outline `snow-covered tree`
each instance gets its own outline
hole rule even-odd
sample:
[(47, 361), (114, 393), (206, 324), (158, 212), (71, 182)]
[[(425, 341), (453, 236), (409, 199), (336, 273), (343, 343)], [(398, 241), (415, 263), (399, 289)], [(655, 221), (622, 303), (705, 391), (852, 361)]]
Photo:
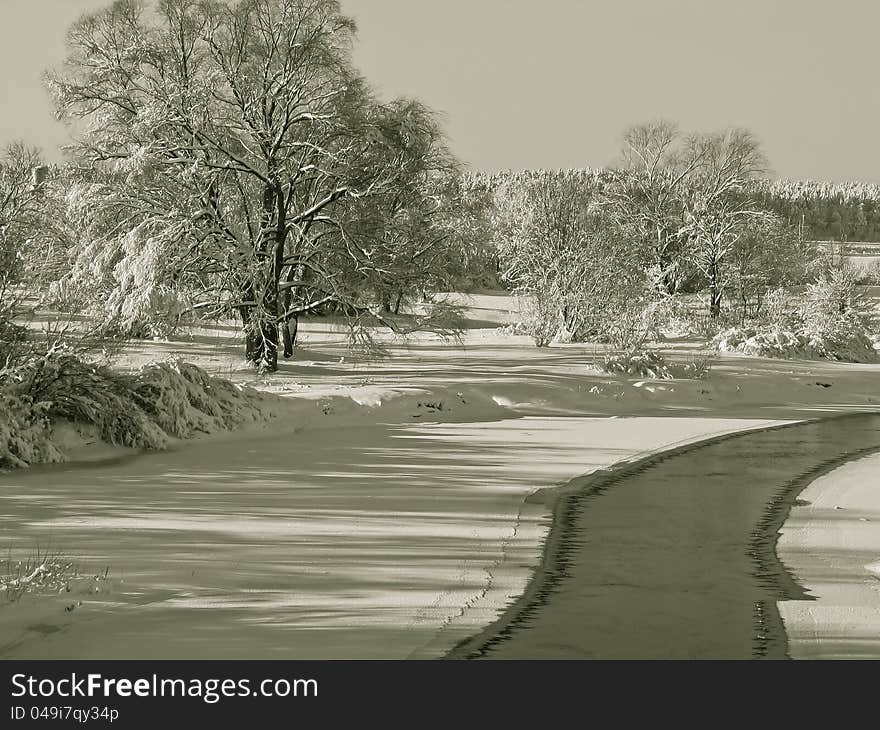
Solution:
[(726, 281), (722, 269), (725, 258), (742, 235), (750, 221), (768, 214), (759, 209), (749, 194), (751, 183), (766, 171), (766, 161), (755, 137), (746, 130), (732, 129), (719, 133), (694, 135), (687, 140), (684, 152), (689, 168), (685, 192), (683, 233), (688, 242), (688, 252), (705, 277), (709, 290), (709, 312), (714, 319), (719, 316)]
[(685, 154), (682, 136), (677, 126), (669, 122), (659, 121), (629, 128), (623, 135), (623, 150), (610, 182), (603, 190), (603, 206), (621, 235), (626, 236), (633, 246), (643, 247), (648, 257), (648, 266), (658, 292), (663, 295), (675, 293), (682, 271), (681, 257), (684, 189), (699, 160)]
[(545, 346), (555, 339), (564, 341), (594, 336), (615, 340), (627, 339), (626, 322), (635, 321), (630, 315), (644, 304), (642, 297), (645, 288), (644, 263), (638, 252), (606, 224), (594, 204), (595, 185), (591, 176), (581, 171), (548, 171), (509, 179), (495, 190), (495, 236), (504, 278), (521, 297), (525, 311), (525, 325), (538, 346)]
[[(48, 169), (43, 163), (39, 151), (20, 142), (14, 142), (0, 152), (0, 342), (8, 344), (20, 337), (23, 331), (13, 322), (21, 310), (24, 292), (23, 288), (41, 268), (41, 261), (32, 239), (40, 232), (41, 208), (44, 199), (45, 179)], [(3, 360), (5, 348), (0, 346), (0, 366)]]
[(39, 151), (20, 142), (13, 142), (0, 153), (0, 287), (0, 291), (15, 283), (24, 275), (29, 264), (27, 240), (33, 235), (38, 218), (43, 194), (45, 177), (48, 170), (41, 158)]
[[(77, 154), (100, 168), (103, 178), (86, 189), (92, 205), (114, 211), (117, 226), (103, 231), (102, 249), (116, 281), (107, 298), (124, 323), (140, 311), (145, 300), (157, 297), (214, 313), (237, 309), (245, 329), (247, 358), (270, 370), (276, 367), (280, 333), (291, 318), (333, 302), (356, 318), (372, 313), (394, 328), (396, 324), (381, 313), (370, 285), (383, 273), (411, 266), (412, 250), (395, 251), (385, 258), (359, 215), (368, 199), (390, 201), (430, 175), (435, 161), (444, 155), (436, 125), (412, 103), (379, 104), (349, 61), (354, 28), (335, 0), (159, 0), (149, 6), (137, 0), (117, 0), (107, 9), (81, 18), (68, 33), (69, 54), (63, 68), (46, 76), (61, 118), (80, 120)], [(433, 326), (429, 315), (411, 326)]]
[(761, 315), (768, 293), (774, 290), (801, 285), (816, 275), (818, 255), (815, 245), (801, 239), (796, 228), (773, 213), (752, 218), (745, 223), (733, 245), (723, 261), (725, 265), (724, 278), (727, 283), (727, 293), (735, 307), (739, 309), (740, 324)]

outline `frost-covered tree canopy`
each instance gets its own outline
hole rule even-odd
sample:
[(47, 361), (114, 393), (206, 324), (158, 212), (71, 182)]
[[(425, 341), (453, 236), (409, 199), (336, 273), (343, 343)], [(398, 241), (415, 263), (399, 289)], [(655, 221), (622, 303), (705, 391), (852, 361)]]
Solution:
[(20, 279), (34, 262), (29, 260), (30, 252), (26, 243), (33, 235), (39, 215), (43, 190), (42, 182), (47, 169), (43, 164), (39, 152), (17, 141), (0, 152), (0, 292)]
[(78, 268), (107, 283), (106, 310), (126, 329), (155, 312), (170, 318), (189, 308), (218, 313), (237, 308), (248, 336), (248, 357), (274, 369), (280, 332), (291, 317), (333, 302), (355, 317), (377, 312), (391, 280), (403, 296), (424, 273), (443, 273), (440, 261), (424, 267), (430, 250), (448, 243), (443, 215), (455, 203), (442, 196), (455, 163), (445, 148), (435, 116), (416, 101), (378, 102), (349, 61), (354, 28), (335, 0), (162, 0), (156, 3), (119, 0), (107, 9), (80, 19), (68, 32), (69, 54), (64, 66), (46, 77), (62, 118), (83, 120), (76, 153), (94, 166), (94, 177), (71, 191), (68, 203), (74, 217), (86, 209), (100, 212), (85, 224), (94, 229), (77, 253)]

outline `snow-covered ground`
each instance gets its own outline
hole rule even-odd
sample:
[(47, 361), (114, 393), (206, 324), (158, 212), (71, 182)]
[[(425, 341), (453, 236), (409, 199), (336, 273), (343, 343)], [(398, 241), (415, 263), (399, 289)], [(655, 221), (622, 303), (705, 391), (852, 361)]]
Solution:
[(781, 602), (778, 607), (786, 625), (791, 655), (795, 658), (827, 659), (844, 658), (880, 658), (880, 455), (876, 454), (846, 464), (819, 478), (800, 494), (800, 505), (794, 507), (783, 529), (778, 546), (778, 555), (807, 590), (813, 600)]
[[(27, 657), (426, 657), (439, 655), (490, 620), (522, 590), (538, 558), (548, 524), (548, 508), (528, 495), (613, 463), (711, 435), (836, 412), (876, 408), (879, 366), (719, 357), (705, 380), (649, 381), (605, 375), (593, 367), (603, 349), (580, 344), (536, 350), (529, 340), (496, 329), (508, 320), (509, 297), (487, 294), (467, 298), (472, 325), (459, 344), (424, 335), (405, 342), (386, 337), (391, 356), (375, 360), (351, 355), (346, 346), (344, 328), (319, 318), (304, 323), (298, 356), (268, 378), (244, 369), (234, 328), (201, 329), (178, 341), (135, 344), (119, 360), (124, 368), (173, 353), (221, 375), (280, 396), (279, 417), (265, 427), (181, 444), (169, 451), (123, 459), (100, 466), (75, 464), (0, 476), (4, 538), (9, 550), (22, 551), (49, 544), (78, 559), (87, 573), (110, 569), (110, 580), (52, 600), (28, 596), (0, 612), (0, 655)], [(694, 357), (692, 342), (663, 343), (670, 358)], [(94, 444), (78, 451), (80, 459), (97, 452)]]

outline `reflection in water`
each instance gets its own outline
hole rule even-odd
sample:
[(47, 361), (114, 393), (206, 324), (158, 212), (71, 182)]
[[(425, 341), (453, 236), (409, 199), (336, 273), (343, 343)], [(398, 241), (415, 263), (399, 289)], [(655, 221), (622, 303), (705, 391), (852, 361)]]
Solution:
[(500, 621), (458, 648), (452, 655), (497, 658), (716, 658), (785, 657), (785, 638), (775, 606), (776, 599), (803, 597), (774, 557), (775, 538), (788, 507), (801, 489), (821, 473), (850, 456), (880, 448), (880, 416), (856, 415), (733, 437), (655, 459), (615, 477), (584, 478), (579, 489), (560, 503), (545, 564), (526, 594)]

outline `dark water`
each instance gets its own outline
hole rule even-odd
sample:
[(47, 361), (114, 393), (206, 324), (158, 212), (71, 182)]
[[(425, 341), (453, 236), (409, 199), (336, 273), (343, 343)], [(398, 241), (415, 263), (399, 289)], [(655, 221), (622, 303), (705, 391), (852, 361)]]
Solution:
[(536, 575), (527, 593), (493, 626), (457, 648), (451, 655), (494, 658), (785, 658), (785, 633), (774, 602), (805, 596), (775, 557), (776, 536), (794, 498), (811, 480), (853, 456), (880, 449), (880, 415), (855, 415), (727, 438), (657, 458), (620, 472), (584, 478), (559, 502), (543, 568)]

